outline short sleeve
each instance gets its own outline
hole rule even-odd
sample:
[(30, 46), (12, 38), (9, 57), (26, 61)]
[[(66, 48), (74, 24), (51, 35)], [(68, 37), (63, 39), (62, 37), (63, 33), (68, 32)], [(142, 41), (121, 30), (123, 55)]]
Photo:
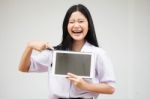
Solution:
[(111, 61), (107, 54), (104, 50), (100, 50), (100, 51), (97, 56), (96, 62), (96, 66), (97, 76), (98, 76), (99, 82), (103, 82), (112, 83), (116, 82), (114, 74), (113, 66)]
[(52, 58), (52, 51), (46, 50), (43, 51), (37, 54), (31, 56), (30, 63), (29, 73), (30, 72), (47, 72), (48, 71), (48, 67), (51, 66)]

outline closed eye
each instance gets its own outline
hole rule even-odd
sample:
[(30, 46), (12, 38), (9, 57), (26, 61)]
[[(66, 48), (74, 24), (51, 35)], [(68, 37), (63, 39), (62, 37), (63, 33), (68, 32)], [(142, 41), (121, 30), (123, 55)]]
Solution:
[(69, 23), (75, 23), (73, 21), (69, 21)]
[(82, 23), (84, 22), (84, 20), (80, 20), (77, 22)]

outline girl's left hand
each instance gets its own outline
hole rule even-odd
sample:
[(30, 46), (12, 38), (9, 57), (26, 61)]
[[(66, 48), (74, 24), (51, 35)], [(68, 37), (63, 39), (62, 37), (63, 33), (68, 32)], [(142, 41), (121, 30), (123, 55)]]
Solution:
[(68, 73), (67, 75), (67, 79), (68, 79), (77, 87), (83, 90), (87, 90), (88, 86), (89, 82), (88, 84), (84, 79), (83, 81), (82, 77), (76, 75), (71, 73)]

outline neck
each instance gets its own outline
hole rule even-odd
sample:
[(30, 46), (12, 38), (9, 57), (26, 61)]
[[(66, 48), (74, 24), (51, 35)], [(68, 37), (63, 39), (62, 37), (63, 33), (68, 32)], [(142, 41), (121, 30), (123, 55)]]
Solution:
[(73, 43), (72, 50), (75, 51), (80, 52), (85, 42), (85, 40), (81, 41), (74, 41)]

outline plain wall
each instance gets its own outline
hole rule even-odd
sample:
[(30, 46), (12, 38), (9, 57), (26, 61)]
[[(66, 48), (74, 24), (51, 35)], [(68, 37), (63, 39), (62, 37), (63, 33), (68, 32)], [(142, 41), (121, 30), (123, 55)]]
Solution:
[(112, 95), (100, 95), (98, 99), (150, 99), (149, 89), (150, 85), (150, 80), (148, 77), (150, 74), (149, 70), (150, 62), (149, 63), (150, 55), (150, 43), (149, 45), (150, 39), (150, 27), (149, 29), (150, 23), (150, 0), (0, 0), (0, 99), (48, 99), (48, 73), (23, 73), (18, 71), (18, 66), (22, 53), (24, 50), (28, 41), (33, 40), (47, 41), (54, 45), (60, 43), (62, 34), (62, 22), (65, 14), (68, 8), (74, 4), (82, 3), (89, 9), (92, 15), (98, 39), (99, 43), (109, 54), (112, 60), (117, 80), (116, 87), (116, 92)]

